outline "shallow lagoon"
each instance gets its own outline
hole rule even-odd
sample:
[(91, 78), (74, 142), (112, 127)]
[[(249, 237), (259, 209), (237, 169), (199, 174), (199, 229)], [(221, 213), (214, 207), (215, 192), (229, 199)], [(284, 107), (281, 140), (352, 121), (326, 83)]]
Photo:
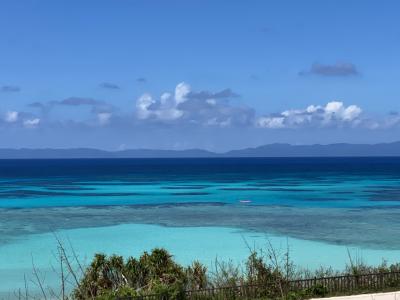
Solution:
[(67, 248), (72, 244), (81, 262), (86, 265), (95, 253), (100, 252), (110, 254), (115, 253), (125, 256), (138, 256), (144, 251), (149, 251), (155, 247), (163, 247), (169, 250), (175, 257), (177, 261), (183, 264), (189, 264), (195, 258), (206, 264), (211, 271), (217, 259), (223, 261), (230, 260), (236, 264), (243, 262), (249, 254), (248, 246), (258, 249), (267, 249), (269, 241), (277, 251), (283, 254), (289, 246), (292, 259), (300, 266), (313, 269), (323, 266), (331, 265), (334, 269), (343, 269), (348, 261), (348, 248), (353, 257), (362, 258), (364, 262), (371, 264), (379, 264), (384, 258), (393, 263), (400, 255), (400, 250), (376, 250), (342, 246), (251, 232), (233, 228), (219, 227), (211, 227), (177, 228), (152, 225), (126, 224), (114, 226), (64, 230), (54, 233), (34, 234), (20, 238), (0, 247), (0, 296), (6, 297), (11, 291), (24, 287), (24, 273), (27, 278), (29, 289), (37, 292), (35, 285), (30, 281), (33, 277), (32, 272), (32, 260), (44, 281), (45, 285), (54, 288), (59, 287), (59, 277), (52, 267), (58, 269), (56, 236), (63, 241)]

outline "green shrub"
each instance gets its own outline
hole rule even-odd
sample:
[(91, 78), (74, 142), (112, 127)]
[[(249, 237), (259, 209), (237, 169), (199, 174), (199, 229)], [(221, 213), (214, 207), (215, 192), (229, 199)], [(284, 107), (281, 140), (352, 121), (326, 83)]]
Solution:
[(170, 299), (179, 299), (183, 297), (184, 291), (188, 288), (205, 288), (207, 284), (206, 268), (198, 262), (193, 263), (189, 268), (185, 268), (175, 262), (167, 251), (163, 249), (156, 248), (150, 253), (145, 252), (139, 259), (130, 257), (126, 261), (120, 256), (112, 256), (108, 257), (103, 254), (96, 254), (91, 264), (86, 270), (82, 279), (74, 291), (74, 298), (80, 300), (92, 298), (103, 299), (129, 298), (138, 295), (155, 294), (168, 295)]

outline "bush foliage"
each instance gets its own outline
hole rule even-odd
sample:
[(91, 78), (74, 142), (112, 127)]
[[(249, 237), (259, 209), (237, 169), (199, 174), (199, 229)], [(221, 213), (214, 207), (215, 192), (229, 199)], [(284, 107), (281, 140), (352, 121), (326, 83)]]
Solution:
[[(73, 294), (73, 298), (81, 300), (86, 299), (134, 299), (139, 296), (158, 295), (157, 299), (182, 299), (190, 298), (185, 291), (197, 291), (195, 299), (234, 299), (249, 292), (252, 287), (256, 287), (251, 290), (251, 299), (285, 299), (294, 300), (315, 297), (323, 297), (329, 294), (328, 288), (318, 282), (309, 288), (291, 289), (289, 282), (295, 279), (348, 275), (359, 276), (363, 274), (395, 272), (400, 272), (400, 264), (388, 265), (385, 261), (378, 267), (367, 266), (358, 260), (354, 261), (349, 255), (350, 262), (346, 269), (341, 273), (333, 271), (332, 268), (325, 269), (321, 268), (313, 272), (305, 270), (297, 270), (289, 258), (289, 254), (279, 255), (271, 249), (265, 253), (252, 251), (242, 268), (230, 262), (227, 263), (216, 261), (214, 270), (210, 271), (198, 261), (193, 262), (190, 266), (185, 267), (175, 262), (171, 254), (164, 249), (156, 248), (149, 253), (145, 252), (138, 258), (129, 257), (128, 260), (116, 255), (108, 256), (101, 254), (97, 254), (83, 275)], [(219, 291), (219, 295), (201, 292), (215, 288)], [(399, 287), (399, 282), (395, 281), (391, 285)], [(243, 287), (247, 288), (239, 291)]]
[[(58, 239), (59, 245), (59, 255), (61, 287), (60, 291), (56, 291), (46, 288), (38, 270), (34, 267), (33, 271), (37, 280), (36, 284), (40, 289), (43, 299), (57, 299), (64, 300), (71, 299), (82, 300), (87, 299), (108, 300), (115, 299), (126, 300), (133, 299), (154, 300), (158, 299), (179, 300), (207, 300), (218, 299), (223, 300), (238, 299), (280, 299), (297, 300), (318, 297), (359, 293), (373, 291), (386, 291), (400, 288), (400, 264), (389, 264), (385, 261), (380, 265), (376, 267), (366, 265), (359, 259), (353, 259), (349, 253), (349, 263), (343, 272), (335, 271), (331, 268), (321, 268), (313, 271), (296, 268), (289, 256), (289, 248), (283, 253), (278, 253), (270, 244), (266, 252), (250, 250), (250, 254), (244, 264), (236, 265), (231, 262), (221, 262), (216, 260), (212, 269), (208, 270), (206, 266), (197, 261), (188, 266), (179, 265), (167, 250), (160, 248), (154, 249), (150, 252), (145, 252), (138, 258), (130, 257), (125, 259), (121, 256), (115, 255), (96, 254), (90, 264), (84, 269), (71, 246), (72, 257), (68, 255), (62, 243)], [(74, 288), (72, 294), (67, 294), (67, 285), (71, 280)], [(28, 299), (28, 292), (26, 288), (25, 299)], [(23, 299), (19, 290), (19, 299)]]

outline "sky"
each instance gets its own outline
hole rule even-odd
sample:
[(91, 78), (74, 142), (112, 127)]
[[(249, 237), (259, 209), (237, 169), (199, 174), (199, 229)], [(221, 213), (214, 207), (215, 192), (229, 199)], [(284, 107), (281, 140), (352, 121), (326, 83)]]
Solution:
[(177, 149), (201, 148), (217, 152), (274, 143), (307, 144), (392, 142), (400, 139), (400, 54), (400, 1), (354, 0), (320, 1), (158, 0), (36, 0), (1, 0), (0, 6), (0, 148), (64, 148), (87, 147), (111, 150), (138, 148)]

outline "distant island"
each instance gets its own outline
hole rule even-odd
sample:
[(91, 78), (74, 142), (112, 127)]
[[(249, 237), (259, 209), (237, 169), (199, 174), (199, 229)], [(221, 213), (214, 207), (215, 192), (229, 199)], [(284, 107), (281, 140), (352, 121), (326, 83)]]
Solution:
[(114, 151), (110, 151), (88, 148), (54, 149), (49, 148), (33, 149), (26, 148), (16, 149), (4, 148), (0, 150), (0, 159), (66, 159), (89, 158), (190, 158), (237, 157), (347, 157), (390, 156), (400, 156), (400, 141), (399, 142), (371, 144), (358, 144), (340, 143), (323, 145), (319, 144), (307, 145), (295, 145), (280, 143), (270, 144), (252, 148), (248, 148), (218, 153), (200, 149), (174, 150), (137, 149)]

